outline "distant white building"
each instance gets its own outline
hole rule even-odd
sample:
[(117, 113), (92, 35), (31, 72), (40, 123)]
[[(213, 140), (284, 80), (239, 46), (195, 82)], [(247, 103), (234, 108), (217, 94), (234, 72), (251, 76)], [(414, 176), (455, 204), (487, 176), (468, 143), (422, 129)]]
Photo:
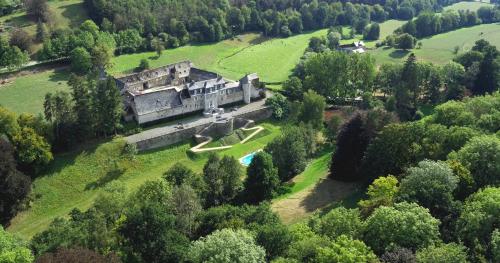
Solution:
[(117, 85), (124, 97), (126, 116), (128, 120), (134, 119), (140, 124), (146, 123), (203, 110), (207, 114), (217, 112), (220, 106), (238, 102), (250, 103), (252, 99), (260, 97), (259, 78), (256, 74), (245, 75), (240, 81), (232, 81), (224, 78), (218, 74), (194, 68), (192, 63), (188, 61), (181, 62), (115, 79)]
[(344, 45), (340, 45), (338, 49), (341, 51), (343, 51), (349, 53), (360, 53), (358, 54), (365, 53), (366, 51), (366, 47), (364, 42), (362, 41), (356, 41), (352, 43)]

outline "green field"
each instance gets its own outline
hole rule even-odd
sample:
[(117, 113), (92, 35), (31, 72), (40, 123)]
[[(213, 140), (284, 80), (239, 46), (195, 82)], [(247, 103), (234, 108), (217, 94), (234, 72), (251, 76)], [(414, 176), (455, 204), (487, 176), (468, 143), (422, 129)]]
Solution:
[(308, 188), (313, 187), (316, 183), (322, 179), (327, 177), (330, 166), (331, 154), (331, 150), (322, 154), (317, 158), (310, 162), (305, 171), (298, 175), (293, 179), (293, 184), (289, 192), (283, 195), (276, 197), (275, 200), (281, 200), (289, 197), (295, 194)]
[(459, 53), (467, 51), (471, 49), (476, 41), (480, 39), (484, 39), (488, 41), (492, 44), (500, 48), (500, 24), (484, 24), (466, 28), (459, 29), (420, 40), (423, 45), (421, 49), (415, 49), (410, 51), (406, 51), (383, 47), (368, 52), (375, 57), (377, 64), (388, 63), (401, 63), (412, 51), (420, 59), (439, 64), (443, 64), (448, 62), (454, 58), (453, 50), (456, 45), (460, 48)]
[[(83, 5), (83, 0), (53, 0), (48, 2), (51, 13), (51, 23), (47, 26), (53, 30), (58, 29), (62, 29), (78, 27), (80, 24), (89, 18)], [(36, 32), (36, 22), (27, 17), (25, 12), (24, 11), (18, 12), (5, 16), (0, 17), (0, 26), (7, 29), (7, 33), (11, 27), (21, 28), (27, 31), (30, 35), (34, 36)], [(33, 45), (32, 53), (35, 53), (41, 46), (41, 44)]]
[(256, 34), (247, 34), (236, 37), (231, 40), (227, 40), (211, 44), (190, 45), (174, 49), (167, 50), (158, 58), (154, 52), (149, 52), (120, 56), (113, 59), (114, 66), (110, 73), (114, 74), (131, 73), (139, 64), (141, 59), (149, 59), (152, 68), (168, 64), (185, 60), (190, 60), (199, 68), (213, 71), (232, 79), (239, 79), (245, 74), (254, 72), (258, 73), (263, 81), (268, 82), (280, 82), (285, 80), (304, 52), (308, 45), (309, 39), (313, 36), (322, 36), (326, 34), (326, 30), (319, 30), (312, 32), (298, 35), (283, 39), (268, 39)]
[[(101, 144), (96, 148), (91, 148), (58, 156), (47, 172), (33, 182), (32, 202), (31, 208), (17, 215), (12, 221), (9, 230), (23, 238), (28, 239), (48, 226), (56, 217), (64, 217), (74, 208), (87, 209), (110, 181), (122, 182), (129, 190), (135, 189), (146, 181), (161, 178), (164, 172), (176, 162), (181, 162), (200, 173), (207, 158), (207, 154), (195, 155), (188, 155), (189, 143), (185, 143), (162, 149), (139, 154), (133, 162), (123, 158), (120, 153), (124, 143), (121, 139)], [(261, 124), (267, 131), (265, 135), (254, 139), (244, 144), (237, 144), (230, 149), (218, 152), (222, 154), (240, 158), (249, 153), (264, 148), (267, 143), (280, 134), (280, 124), (267, 122)], [(124, 170), (124, 173), (117, 173), (116, 170)]]
[(488, 2), (490, 1), (486, 1), (478, 2), (480, 1), (476, 1), (474, 2), (459, 2), (452, 5), (448, 6), (444, 8), (444, 11), (452, 10), (456, 11), (460, 10), (464, 10), (477, 11), (480, 7), (487, 6), (493, 6)]
[(0, 84), (0, 105), (19, 114), (24, 112), (36, 114), (43, 113), (43, 102), (46, 93), (64, 90), (68, 91), (69, 89), (67, 82), (69, 75), (69, 70), (50, 70), (41, 73), (33, 74), (29, 74), (25, 76), (9, 79), (7, 79), (8, 83), (4, 84)]

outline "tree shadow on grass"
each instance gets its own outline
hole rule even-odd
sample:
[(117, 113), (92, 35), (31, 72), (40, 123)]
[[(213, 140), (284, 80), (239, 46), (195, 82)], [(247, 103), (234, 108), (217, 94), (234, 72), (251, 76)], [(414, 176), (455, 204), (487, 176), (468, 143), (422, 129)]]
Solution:
[(301, 206), (303, 206), (307, 212), (313, 212), (320, 209), (329, 211), (328, 207), (333, 208), (345, 203), (346, 206), (355, 206), (364, 191), (364, 189), (360, 183), (354, 182), (344, 182), (326, 178), (321, 180), (301, 202)]
[(59, 173), (64, 169), (71, 166), (75, 165), (77, 159), (82, 158), (86, 156), (94, 154), (98, 148), (102, 144), (110, 142), (112, 139), (109, 138), (105, 139), (101, 139), (89, 140), (85, 143), (73, 145), (71, 151), (59, 152), (54, 154), (54, 160), (40, 175), (40, 177), (44, 176), (48, 176), (55, 175)]
[(411, 52), (408, 50), (398, 50), (400, 49), (392, 51), (389, 55), (391, 58), (400, 59), (401, 59), (408, 55)]
[(64, 69), (65, 70), (57, 70), (53, 72), (55, 73), (50, 74), (49, 79), (50, 81), (54, 82), (58, 82), (58, 83), (59, 85), (63, 83), (59, 83), (60, 82), (64, 81), (68, 81), (69, 79), (70, 72), (68, 70)]
[(97, 180), (86, 185), (85, 190), (93, 190), (101, 187), (104, 186), (110, 182), (115, 180), (117, 179), (124, 174), (126, 170), (118, 168), (114, 168), (106, 173), (105, 175)]
[(62, 16), (70, 20), (70, 23), (72, 27), (78, 27), (87, 17), (86, 10), (83, 5), (83, 3), (76, 3), (72, 4), (60, 7), (58, 7), (65, 10), (62, 12)]

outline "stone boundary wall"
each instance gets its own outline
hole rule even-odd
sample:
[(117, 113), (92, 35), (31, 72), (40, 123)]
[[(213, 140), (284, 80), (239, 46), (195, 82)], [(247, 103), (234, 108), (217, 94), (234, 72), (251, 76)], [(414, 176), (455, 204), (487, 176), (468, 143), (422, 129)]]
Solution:
[(144, 151), (164, 147), (190, 139), (196, 134), (206, 127), (211, 124), (204, 124), (196, 126), (177, 130), (177, 131), (161, 135), (157, 137), (147, 139), (140, 141), (135, 142), (137, 147), (138, 151)]
[[(175, 130), (175, 131), (159, 135), (155, 137), (149, 138), (143, 140), (131, 142), (128, 143), (135, 143), (137, 147), (138, 151), (144, 151), (164, 147), (190, 139), (196, 134), (200, 133), (202, 130), (214, 123), (206, 123), (200, 125), (189, 127), (182, 129)], [(232, 117), (237, 118), (241, 118), (253, 120), (257, 122), (264, 120), (272, 116), (272, 112), (271, 108), (267, 107), (262, 107), (262, 108), (251, 110), (244, 112), (236, 114)]]

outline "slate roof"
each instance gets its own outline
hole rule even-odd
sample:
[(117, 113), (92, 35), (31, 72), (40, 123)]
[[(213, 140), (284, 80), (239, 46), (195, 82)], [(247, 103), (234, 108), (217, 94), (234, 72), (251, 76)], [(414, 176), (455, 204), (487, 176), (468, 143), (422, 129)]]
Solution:
[(180, 93), (174, 88), (167, 89), (159, 90), (155, 92), (144, 93), (140, 95), (132, 97), (135, 103), (135, 108), (138, 115), (144, 115), (149, 113), (156, 112), (163, 110), (178, 107), (183, 105), (180, 98)]

